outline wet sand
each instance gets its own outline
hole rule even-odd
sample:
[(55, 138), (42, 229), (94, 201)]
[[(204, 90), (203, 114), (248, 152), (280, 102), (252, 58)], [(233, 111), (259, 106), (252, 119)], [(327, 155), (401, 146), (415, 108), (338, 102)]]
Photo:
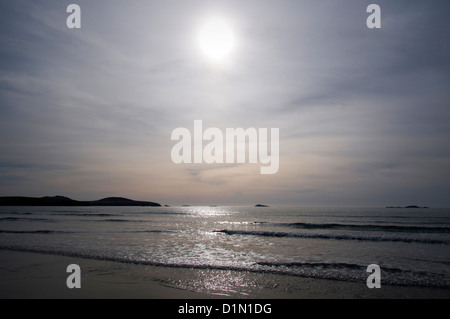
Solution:
[[(217, 299), (221, 298), (248, 299), (316, 299), (327, 298), (364, 299), (393, 298), (397, 299), (420, 298), (450, 298), (450, 290), (429, 288), (392, 286), (382, 285), (381, 289), (368, 289), (365, 282), (359, 283), (296, 277), (283, 275), (254, 273), (243, 271), (203, 269), (193, 269), (138, 265), (123, 263), (35, 253), (0, 250), (0, 298), (51, 299), (82, 298), (110, 299), (117, 298), (148, 299)], [(65, 271), (69, 264), (78, 264), (81, 269), (81, 289), (69, 289), (65, 283), (70, 274)]]

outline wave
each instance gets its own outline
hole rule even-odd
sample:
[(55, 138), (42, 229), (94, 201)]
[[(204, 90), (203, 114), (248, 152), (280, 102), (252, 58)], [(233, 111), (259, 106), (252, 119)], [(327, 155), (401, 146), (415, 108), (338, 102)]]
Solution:
[(128, 234), (151, 233), (175, 233), (178, 231), (174, 230), (149, 230), (127, 231), (106, 231), (102, 232), (102, 231), (98, 232), (98, 231), (94, 232), (80, 231), (68, 231), (46, 230), (30, 230), (32, 231), (25, 230), (27, 231), (19, 230), (0, 230), (0, 233), (21, 234), (56, 234), (54, 233), (61, 234), (79, 234), (83, 233), (84, 234), (89, 233), (102, 234), (117, 233)]
[(152, 215), (182, 215), (187, 216), (185, 215), (190, 215), (190, 213), (186, 212), (166, 211), (146, 211), (142, 212), (138, 211), (122, 211), (123, 216), (128, 215)]
[(156, 212), (146, 212), (140, 213), (138, 214), (149, 215), (189, 215), (190, 213), (177, 212), (173, 212), (167, 211), (168, 212), (161, 211), (163, 212), (154, 211)]
[(73, 232), (63, 231), (45, 230), (24, 231), (5, 230), (0, 230), (0, 233), (4, 233), (19, 234), (44, 234), (63, 233), (75, 233)]
[[(346, 270), (361, 270), (366, 271), (367, 265), (354, 264), (346, 263), (330, 263), (316, 262), (312, 263), (306, 262), (289, 262), (285, 263), (273, 262), (259, 262), (256, 264), (263, 266), (275, 267), (298, 268), (306, 268), (323, 269)], [(413, 273), (413, 271), (390, 267), (383, 266), (382, 269), (383, 272), (396, 273)], [(414, 271), (415, 274), (420, 274), (422, 275), (427, 274), (426, 272), (418, 271)]]
[[(122, 257), (72, 251), (67, 251), (52, 249), (31, 248), (16, 246), (8, 246), (0, 245), (0, 250), (45, 254), (102, 261), (120, 262), (120, 263), (150, 266), (173, 268), (198, 269), (253, 272), (255, 273), (285, 275), (309, 278), (365, 283), (367, 278), (366, 265), (342, 263), (279, 263), (259, 262), (248, 265), (205, 264), (189, 263), (178, 263), (164, 262), (126, 257)], [(380, 266), (383, 278), (383, 284), (390, 285), (441, 288), (450, 289), (450, 279), (441, 275), (420, 271), (418, 272), (410, 270)]]
[(124, 231), (119, 233), (175, 233), (179, 231), (173, 230), (142, 230), (140, 231)]
[[(354, 264), (344, 263), (332, 263), (316, 262), (312, 263), (308, 262), (289, 262), (285, 263), (273, 262), (258, 262), (257, 265), (272, 267), (300, 268), (328, 269), (341, 270), (358, 270), (367, 271), (367, 265)], [(414, 271), (410, 270), (391, 267), (382, 266), (382, 271), (386, 273), (398, 274), (401, 273), (412, 273), (416, 275), (428, 275), (429, 273), (422, 271)]]
[(0, 218), (0, 221), (20, 221), (24, 220), (31, 221), (55, 221), (50, 219), (44, 218), (34, 218), (16, 217), (2, 217), (4, 218)]
[[(369, 218), (373, 220), (376, 219), (380, 219), (385, 220), (386, 218), (391, 219), (398, 219), (419, 220), (423, 220), (424, 216), (422, 215), (411, 215), (409, 210), (408, 214), (400, 215), (379, 215), (371, 214), (363, 215), (335, 214), (308, 214), (290, 215), (297, 217), (299, 216), (304, 217), (311, 217), (315, 218), (319, 217), (336, 218), (358, 218), (367, 219)], [(434, 216), (427, 215), (425, 219), (432, 220), (450, 220), (450, 216), (441, 215), (439, 216), (434, 215)]]
[(377, 231), (398, 232), (431, 233), (450, 233), (450, 227), (434, 227), (412, 226), (385, 225), (349, 224), (327, 223), (324, 224), (320, 223), (316, 224), (312, 223), (287, 223), (283, 224), (276, 224), (279, 226), (291, 227), (295, 228), (304, 229), (335, 229), (365, 231)]
[(96, 220), (94, 221), (101, 222), (149, 222), (151, 221), (141, 220), (125, 219), (99, 219), (101, 220)]
[[(95, 220), (93, 221), (102, 222), (137, 222), (135, 223), (144, 222), (142, 223), (148, 222), (152, 222), (155, 220), (149, 220), (151, 219), (146, 220), (140, 219), (135, 219), (115, 218), (111, 218), (107, 219), (101, 219)], [(118, 215), (111, 215), (114, 216), (120, 216)], [(171, 214), (166, 214), (169, 215)], [(184, 213), (183, 215), (185, 215)], [(122, 216), (124, 216), (123, 214)]]
[(377, 242), (396, 242), (413, 243), (436, 244), (448, 244), (447, 241), (424, 238), (411, 238), (399, 237), (377, 236), (368, 236), (349, 234), (337, 234), (307, 233), (276, 232), (270, 231), (256, 231), (234, 230), (228, 230), (214, 230), (213, 232), (219, 233), (223, 233), (229, 235), (246, 235), (251, 236), (274, 237), (288, 237), (297, 238), (320, 239), (345, 240), (370, 241)]
[(50, 215), (63, 216), (75, 216), (98, 217), (107, 217), (122, 216), (124, 215), (118, 214), (99, 213), (54, 213)]

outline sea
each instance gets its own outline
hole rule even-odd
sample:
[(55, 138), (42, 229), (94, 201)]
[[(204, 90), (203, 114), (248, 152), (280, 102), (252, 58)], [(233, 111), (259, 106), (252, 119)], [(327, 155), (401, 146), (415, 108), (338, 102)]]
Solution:
[(257, 207), (232, 206), (220, 207), (191, 207), (0, 207), (0, 249), (6, 250), (32, 252), (135, 264), (200, 269), (231, 270), (365, 283), (370, 274), (367, 267), (374, 264), (381, 268), (381, 284), (415, 287), (430, 287), (450, 289), (450, 208), (395, 208), (293, 207), (289, 206)]

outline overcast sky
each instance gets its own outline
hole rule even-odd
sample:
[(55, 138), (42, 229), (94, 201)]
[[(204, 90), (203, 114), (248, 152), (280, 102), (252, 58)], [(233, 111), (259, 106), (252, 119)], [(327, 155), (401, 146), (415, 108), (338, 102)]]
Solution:
[[(168, 204), (217, 205), (265, 204), (375, 206), (416, 204), (437, 207), (450, 205), (450, 73), (449, 4), (445, 1), (382, 0), (203, 1), (97, 0), (49, 1), (1, 0), (0, 5), (0, 196), (31, 196), (62, 195), (81, 200), (90, 200), (111, 196), (120, 196)], [(280, 169), (276, 175), (260, 175), (260, 164), (174, 164), (171, 159), (171, 132), (179, 126), (193, 130), (194, 120), (203, 120), (204, 127), (231, 128), (280, 128)], [(217, 63), (208, 59), (198, 46), (198, 35), (205, 22), (214, 17), (221, 17), (233, 32), (236, 44), (225, 63)], [(380, 4), (382, 12), (382, 29), (368, 29), (366, 8), (371, 3)], [(81, 29), (68, 29), (66, 8), (71, 2), (81, 6)]]

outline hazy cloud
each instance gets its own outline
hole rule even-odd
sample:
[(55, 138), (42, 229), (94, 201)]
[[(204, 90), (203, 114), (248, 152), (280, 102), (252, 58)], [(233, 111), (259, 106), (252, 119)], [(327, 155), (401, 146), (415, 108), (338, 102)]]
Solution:
[[(382, 29), (370, 31), (365, 25), (367, 1), (296, 1), (140, 1), (77, 1), (82, 10), (82, 29), (73, 31), (66, 27), (68, 1), (4, 0), (0, 6), (0, 195), (64, 195), (89, 199), (105, 195), (124, 195), (168, 203), (199, 204), (236, 204), (261, 202), (284, 204), (324, 205), (328, 204), (367, 205), (401, 204), (416, 199), (427, 205), (450, 205), (445, 189), (450, 187), (449, 105), (450, 55), (448, 4), (443, 1), (378, 1), (382, 9)], [(195, 119), (202, 119), (205, 127), (273, 127), (280, 128), (280, 171), (272, 176), (260, 176), (259, 165), (202, 165), (198, 167), (175, 165), (170, 161), (171, 131), (178, 127), (192, 128)], [(237, 47), (227, 68), (218, 68), (204, 59), (195, 40), (202, 21), (219, 14), (228, 20), (236, 35)]]

